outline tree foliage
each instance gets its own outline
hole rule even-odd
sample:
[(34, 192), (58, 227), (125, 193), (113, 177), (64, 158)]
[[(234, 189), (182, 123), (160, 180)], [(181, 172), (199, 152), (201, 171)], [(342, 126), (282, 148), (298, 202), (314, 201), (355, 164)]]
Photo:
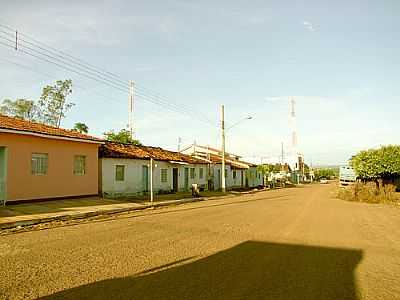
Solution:
[(137, 140), (131, 138), (129, 130), (123, 129), (118, 132), (113, 131), (115, 130), (111, 130), (108, 132), (104, 133), (104, 136), (106, 140), (110, 141), (123, 143), (137, 145), (141, 145), (141, 143)]
[(23, 99), (18, 99), (14, 101), (9, 99), (5, 99), (0, 106), (0, 113), (12, 117), (24, 119), (30, 121), (35, 121), (54, 126), (59, 127), (61, 121), (65, 116), (66, 113), (74, 104), (67, 101), (67, 97), (72, 93), (72, 80), (59, 80), (52, 86), (44, 86), (41, 97), (38, 101)]
[(39, 106), (41, 120), (43, 123), (58, 127), (60, 126), (61, 121), (65, 116), (66, 112), (74, 105), (74, 103), (68, 102), (67, 98), (72, 92), (72, 80), (58, 80), (55, 84), (51, 86), (49, 85), (44, 87), (40, 98), (38, 102), (38, 108)]
[(375, 180), (379, 178), (388, 178), (400, 175), (400, 146), (396, 145), (390, 145), (384, 146), (378, 149), (372, 149), (360, 151), (359, 153), (351, 158), (350, 161), (351, 166), (355, 169), (357, 176), (365, 180)]
[(329, 179), (329, 178), (338, 176), (338, 169), (336, 168), (321, 168), (319, 169), (315, 169), (314, 172), (314, 177), (317, 181), (318, 180), (322, 178), (326, 178)]
[(83, 123), (79, 122), (77, 123), (75, 123), (73, 130), (81, 133), (87, 134), (89, 131), (89, 129), (87, 125)]
[(25, 99), (17, 99), (13, 101), (9, 99), (4, 99), (0, 107), (0, 113), (7, 116), (14, 117), (31, 121), (34, 121), (38, 119), (39, 115), (38, 107), (36, 105), (34, 101)]

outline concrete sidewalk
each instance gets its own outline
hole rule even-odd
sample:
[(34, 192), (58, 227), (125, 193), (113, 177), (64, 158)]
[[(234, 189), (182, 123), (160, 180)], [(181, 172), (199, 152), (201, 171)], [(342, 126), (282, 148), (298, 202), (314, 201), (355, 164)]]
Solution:
[(242, 193), (237, 194), (232, 194), (217, 196), (193, 198), (184, 198), (164, 201), (160, 200), (156, 201), (152, 204), (148, 201), (144, 202), (136, 202), (124, 200), (107, 199), (96, 197), (77, 199), (58, 200), (42, 202), (0, 206), (0, 230), (33, 225), (58, 221), (67, 221), (77, 219), (81, 219), (104, 215), (109, 215), (131, 211), (148, 209), (172, 205), (176, 205), (206, 200), (229, 198), (238, 196)]
[(160, 201), (156, 202), (152, 205), (149, 202), (137, 203), (124, 200), (103, 199), (94, 197), (90, 198), (52, 201), (33, 203), (10, 205), (4, 207), (0, 207), (0, 230), (23, 226), (33, 225), (55, 221), (64, 221), (85, 218), (102, 215), (107, 215), (124, 212), (145, 209), (153, 207), (158, 207), (204, 200), (204, 198), (189, 198), (177, 200)]

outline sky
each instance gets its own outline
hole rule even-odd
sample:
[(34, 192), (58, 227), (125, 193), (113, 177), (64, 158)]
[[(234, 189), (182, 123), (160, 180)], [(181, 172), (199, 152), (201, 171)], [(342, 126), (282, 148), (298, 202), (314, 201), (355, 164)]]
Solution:
[[(225, 118), (228, 127), (247, 116), (252, 116), (252, 120), (245, 120), (227, 131), (226, 150), (238, 154), (250, 161), (258, 162), (280, 156), (282, 141), (286, 152), (290, 152), (289, 98), (296, 100), (297, 129), (299, 148), (308, 164), (343, 164), (354, 154), (363, 149), (399, 143), (400, 112), (399, 57), (400, 39), (400, 1), (392, 1), (149, 1), (44, 1), (0, 0), (0, 24), (6, 25), (101, 69), (117, 75), (125, 81), (133, 80), (136, 86), (176, 106), (191, 109), (192, 114), (170, 111), (166, 107), (154, 104), (143, 97), (135, 96), (134, 115), (135, 136), (144, 144), (177, 150), (179, 137), (183, 146), (194, 143), (219, 147), (221, 143), (219, 125), (220, 105), (225, 104)], [(62, 122), (62, 127), (71, 128), (77, 121), (89, 125), (90, 133), (100, 137), (105, 130), (126, 128), (128, 116), (128, 94), (6, 47), (0, 45), (0, 100), (21, 98), (38, 99), (44, 86), (52, 84), (59, 79), (72, 79), (74, 86), (70, 100), (75, 104)]]

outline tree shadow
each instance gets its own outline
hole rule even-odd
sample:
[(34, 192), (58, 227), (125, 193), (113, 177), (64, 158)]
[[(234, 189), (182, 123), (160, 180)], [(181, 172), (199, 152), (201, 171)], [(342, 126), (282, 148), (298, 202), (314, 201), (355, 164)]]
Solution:
[(355, 279), (355, 270), (363, 255), (361, 250), (353, 249), (328, 248), (323, 247), (251, 241), (247, 241), (236, 246), (207, 257), (181, 265), (168, 264), (166, 268), (158, 268), (135, 276), (105, 280), (62, 291), (40, 299), (278, 299), (359, 300)]

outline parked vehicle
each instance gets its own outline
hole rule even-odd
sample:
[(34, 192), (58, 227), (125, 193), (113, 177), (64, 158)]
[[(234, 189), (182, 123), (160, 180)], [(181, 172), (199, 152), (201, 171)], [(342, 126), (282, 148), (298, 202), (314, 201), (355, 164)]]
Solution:
[(320, 179), (320, 183), (323, 184), (327, 184), (328, 182), (328, 180), (327, 179), (323, 177), (323, 178)]
[(339, 171), (339, 180), (340, 186), (347, 186), (355, 183), (356, 181), (356, 174), (353, 168), (349, 166), (340, 166)]

